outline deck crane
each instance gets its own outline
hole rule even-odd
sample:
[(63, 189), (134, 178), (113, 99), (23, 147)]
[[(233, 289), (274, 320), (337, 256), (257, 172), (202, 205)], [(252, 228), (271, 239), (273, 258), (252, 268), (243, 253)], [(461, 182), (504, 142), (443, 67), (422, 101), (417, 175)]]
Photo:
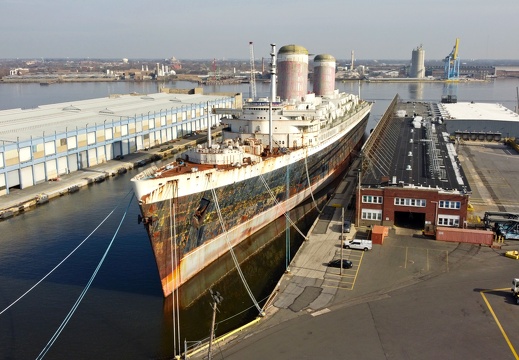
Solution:
[(250, 52), (250, 98), (254, 100), (256, 97), (256, 92), (255, 73), (255, 68), (254, 64), (255, 60), (254, 58), (253, 41), (249, 42)]
[(459, 39), (457, 38), (454, 46), (451, 52), (444, 60), (444, 76), (446, 80), (459, 80), (459, 74), (460, 60), (458, 55)]

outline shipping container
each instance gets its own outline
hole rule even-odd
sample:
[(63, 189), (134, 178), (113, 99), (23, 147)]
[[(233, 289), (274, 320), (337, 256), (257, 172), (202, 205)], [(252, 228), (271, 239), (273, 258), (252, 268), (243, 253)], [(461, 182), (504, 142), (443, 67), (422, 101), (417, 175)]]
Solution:
[(441, 227), (437, 227), (436, 232), (436, 240), (444, 241), (459, 242), (475, 244), (486, 245), (491, 246), (493, 242), (494, 236), (494, 232), (485, 230), (465, 229), (457, 228)]
[(371, 235), (371, 239), (373, 244), (378, 244), (382, 245), (385, 237), (388, 236), (388, 228), (385, 226), (375, 225), (373, 228)]

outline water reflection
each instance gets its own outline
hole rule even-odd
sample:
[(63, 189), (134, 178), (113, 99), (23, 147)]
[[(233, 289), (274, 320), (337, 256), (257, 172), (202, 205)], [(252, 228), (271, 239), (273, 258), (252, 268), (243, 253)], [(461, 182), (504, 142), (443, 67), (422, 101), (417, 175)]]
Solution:
[(423, 101), (424, 97), (424, 83), (422, 82), (413, 82), (409, 83), (409, 89), (408, 91), (410, 100), (421, 101)]

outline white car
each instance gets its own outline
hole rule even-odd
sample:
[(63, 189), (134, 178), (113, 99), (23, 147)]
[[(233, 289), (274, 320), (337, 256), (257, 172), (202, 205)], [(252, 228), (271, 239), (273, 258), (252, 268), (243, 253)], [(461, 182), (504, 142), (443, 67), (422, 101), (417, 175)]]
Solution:
[(370, 240), (358, 239), (355, 239), (351, 240), (344, 240), (343, 244), (344, 248), (349, 249), (357, 249), (365, 251), (373, 249), (372, 248), (372, 241)]

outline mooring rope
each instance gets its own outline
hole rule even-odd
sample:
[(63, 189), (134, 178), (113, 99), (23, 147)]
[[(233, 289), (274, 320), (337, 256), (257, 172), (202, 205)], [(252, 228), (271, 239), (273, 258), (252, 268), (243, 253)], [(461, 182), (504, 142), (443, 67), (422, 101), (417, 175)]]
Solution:
[[(21, 296), (0, 312), (0, 316), (24, 297), (49, 276), (60, 266), (77, 250), (92, 236), (107, 219), (112, 215), (114, 211), (118, 208), (119, 204), (99, 223), (99, 225), (83, 240), (62, 260), (52, 269), (36, 283), (24, 293)], [(125, 199), (131, 192), (131, 191), (125, 195)]]
[(71, 309), (61, 324), (56, 331), (47, 344), (36, 358), (38, 360), (43, 359), (46, 354), (50, 349), (72, 317), (79, 305), (89, 289), (91, 285), (103, 263), (116, 237), (125, 218), (131, 203), (134, 197), (134, 193), (132, 196), (124, 213), (113, 237), (90, 279), (80, 295)]
[(228, 235), (220, 208), (215, 190), (211, 188), (212, 194), (215, 201), (215, 205), (221, 226), (224, 233), (227, 244), (236, 268), (246, 290), (257, 309), (262, 317), (263, 316), (263, 312), (261, 308), (255, 298), (249, 286), (241, 269), (238, 261), (229, 240)]
[[(273, 199), (276, 205), (280, 205), (274, 194), (268, 185), (262, 174), (259, 175), (261, 176), (259, 176), (265, 187)], [(285, 210), (284, 215), (289, 222), (303, 238), (307, 238), (305, 234), (303, 234), (303, 233), (290, 218), (287, 210), (286, 212)]]
[(319, 209), (318, 205), (314, 197), (311, 185), (309, 174), (307, 161), (308, 149), (307, 147), (306, 152), (304, 159), (305, 161), (305, 165), (307, 180), (308, 182), (311, 195), (311, 197), (315, 207), (319, 213), (323, 213), (322, 212), (323, 209)]
[(180, 335), (180, 323), (179, 300), (177, 278), (175, 275), (175, 265), (178, 264), (178, 258), (176, 242), (176, 204), (173, 202), (176, 197), (176, 193), (177, 187), (175, 182), (171, 187), (172, 191), (170, 202), (170, 254), (172, 281), (173, 281), (172, 288), (172, 315), (173, 337), (173, 348), (175, 357), (181, 350)]

